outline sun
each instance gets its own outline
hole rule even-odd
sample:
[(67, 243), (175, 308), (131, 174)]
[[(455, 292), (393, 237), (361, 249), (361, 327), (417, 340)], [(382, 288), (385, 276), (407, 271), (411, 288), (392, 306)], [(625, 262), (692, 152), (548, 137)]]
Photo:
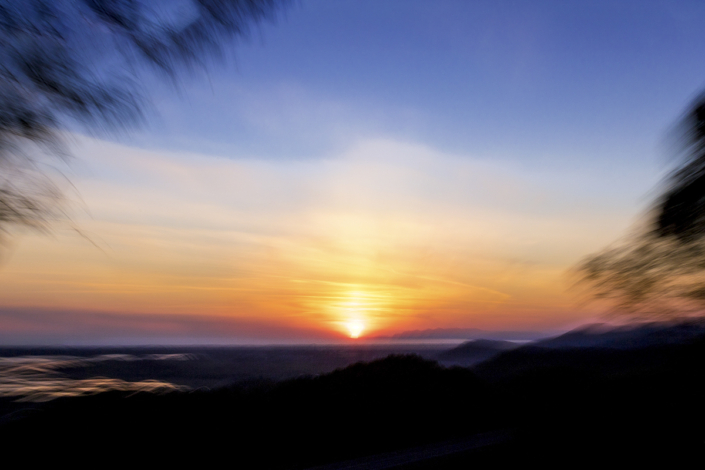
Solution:
[(361, 334), (364, 330), (364, 324), (359, 321), (351, 321), (345, 324), (349, 332), (351, 338), (355, 339), (359, 338)]

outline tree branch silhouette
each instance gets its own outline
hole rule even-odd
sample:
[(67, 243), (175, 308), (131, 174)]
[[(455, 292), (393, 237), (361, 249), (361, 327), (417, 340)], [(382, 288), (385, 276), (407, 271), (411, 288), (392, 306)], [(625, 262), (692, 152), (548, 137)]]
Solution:
[(0, 0), (0, 233), (14, 226), (44, 228), (56, 214), (62, 193), (42, 169), (40, 161), (43, 156), (66, 158), (63, 132), (75, 124), (95, 133), (123, 129), (142, 123), (144, 99), (138, 87), (139, 76), (149, 70), (173, 81), (181, 72), (204, 68), (210, 60), (219, 59), (232, 41), (247, 36), (252, 26), (273, 17), (283, 0)]
[(654, 316), (701, 315), (705, 306), (705, 94), (701, 94), (687, 109), (675, 128), (677, 167), (666, 180), (661, 194), (652, 205), (647, 224), (641, 231), (618, 246), (606, 249), (585, 259), (577, 268), (581, 283), (587, 286), (594, 297), (611, 301), (617, 312)]

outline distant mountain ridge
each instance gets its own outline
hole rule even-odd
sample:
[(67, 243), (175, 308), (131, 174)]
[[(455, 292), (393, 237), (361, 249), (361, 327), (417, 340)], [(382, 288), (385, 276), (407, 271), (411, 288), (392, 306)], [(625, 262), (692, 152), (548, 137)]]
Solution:
[(446, 366), (458, 365), (465, 367), (472, 367), (510, 353), (514, 358), (518, 355), (529, 354), (531, 350), (584, 349), (636, 350), (656, 346), (663, 346), (686, 343), (705, 336), (705, 321), (692, 320), (684, 322), (654, 322), (616, 326), (605, 324), (592, 324), (583, 326), (558, 336), (522, 344), (514, 342), (485, 339), (478, 339), (467, 341), (456, 347), (438, 354), (437, 361)]
[(620, 326), (616, 327), (604, 324), (591, 324), (576, 329), (559, 336), (538, 341), (531, 344), (532, 347), (551, 348), (595, 348), (632, 349), (658, 345), (675, 344), (689, 341), (705, 334), (705, 321), (696, 320), (681, 322), (653, 322)]
[(407, 331), (393, 335), (373, 337), (376, 339), (413, 340), (440, 340), (444, 339), (451, 340), (477, 340), (481, 339), (496, 340), (537, 340), (551, 335), (544, 332), (520, 331), (488, 331), (475, 328), (434, 328), (436, 329), (415, 330)]

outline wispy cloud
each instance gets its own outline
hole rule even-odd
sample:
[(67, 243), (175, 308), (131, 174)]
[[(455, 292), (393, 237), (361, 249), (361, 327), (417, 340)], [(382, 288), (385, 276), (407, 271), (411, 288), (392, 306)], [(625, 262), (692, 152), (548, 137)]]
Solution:
[[(604, 230), (605, 216), (601, 206), (575, 214), (565, 208), (566, 198), (588, 208), (592, 203), (588, 195), (569, 191), (565, 179), (580, 181), (580, 174), (562, 174), (557, 185), (545, 185), (546, 174), (517, 171), (504, 163), (443, 153), (423, 145), (399, 141), (368, 139), (326, 159), (295, 161), (231, 159), (203, 155), (153, 152), (97, 141), (86, 141), (78, 153), (91, 156), (77, 171), (77, 185), (88, 213), (77, 212), (74, 222), (93, 242), (66, 231), (53, 238), (27, 238), (0, 274), (5, 287), (0, 299), (5, 306), (90, 311), (118, 311), (130, 314), (191, 315), (224, 319), (258, 319), (263, 332), (280, 325), (307, 330), (343, 332), (348, 318), (361, 318), (367, 330), (387, 331), (436, 325), (494, 327), (551, 325), (574, 307), (564, 293), (563, 271), (581, 256), (615, 235)], [(170, 331), (164, 324), (154, 324), (155, 331)]]

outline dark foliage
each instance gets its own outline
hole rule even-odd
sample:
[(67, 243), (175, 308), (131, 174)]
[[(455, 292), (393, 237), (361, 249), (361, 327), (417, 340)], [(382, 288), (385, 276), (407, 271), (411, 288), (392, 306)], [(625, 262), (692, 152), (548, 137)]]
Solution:
[(670, 178), (668, 187), (657, 203), (654, 232), (660, 238), (672, 236), (683, 242), (689, 242), (702, 238), (705, 233), (705, 94), (694, 101), (679, 124), (677, 130), (679, 150), (684, 155), (681, 167), (675, 171)]
[(54, 213), (61, 194), (38, 164), (41, 154), (61, 155), (61, 132), (69, 123), (80, 124), (93, 131), (125, 128), (140, 121), (144, 99), (137, 84), (149, 68), (173, 80), (180, 71), (206, 66), (209, 60), (221, 54), (231, 40), (246, 35), (251, 25), (266, 18), (272, 18), (276, 8), (284, 0), (186, 0), (176, 1), (140, 0), (0, 0), (0, 231), (18, 224), (42, 228)]

